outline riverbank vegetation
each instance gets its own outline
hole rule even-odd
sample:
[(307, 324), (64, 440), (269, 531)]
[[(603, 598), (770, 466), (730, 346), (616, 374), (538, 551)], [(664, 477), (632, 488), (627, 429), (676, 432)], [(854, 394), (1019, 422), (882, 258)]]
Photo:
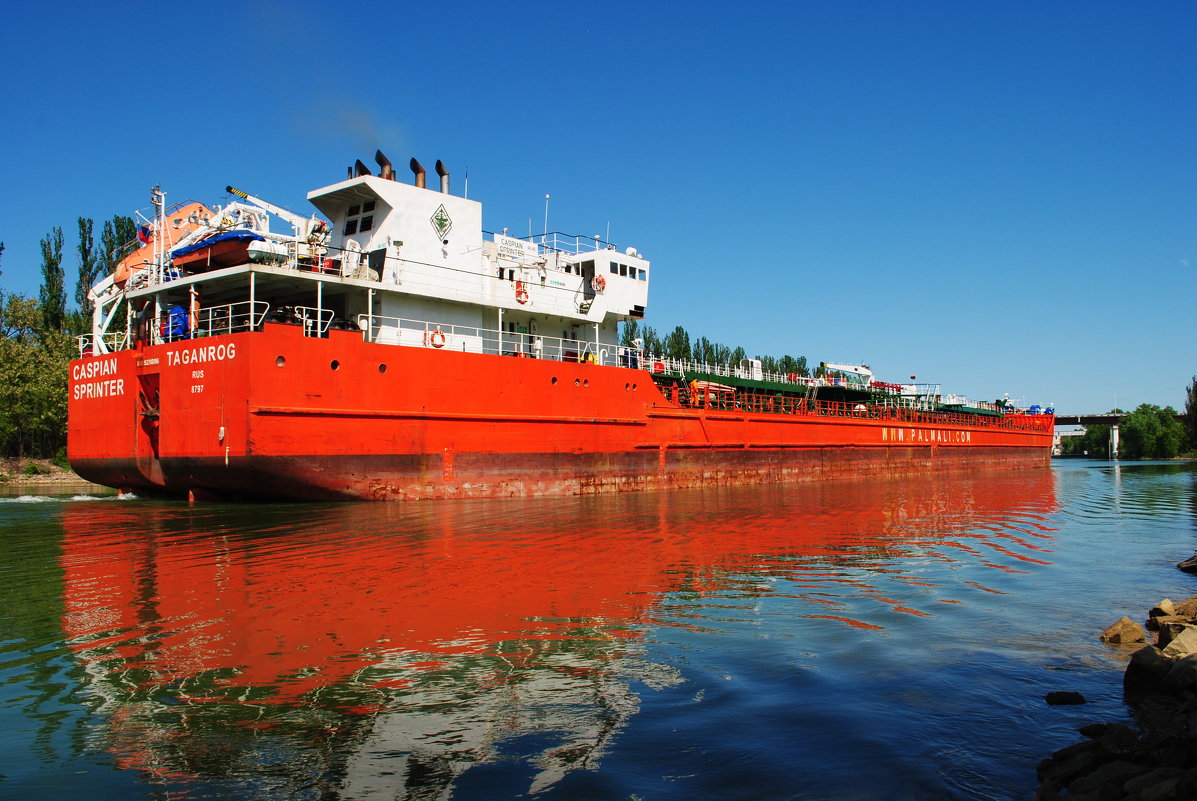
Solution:
[[(1197, 455), (1197, 430), (1193, 427), (1197, 419), (1197, 376), (1186, 389), (1185, 413), (1179, 413), (1171, 406), (1162, 407), (1144, 403), (1129, 413), (1120, 421), (1117, 458), (1125, 459), (1167, 459)], [(1116, 455), (1111, 452), (1112, 426), (1093, 425), (1086, 428), (1084, 435), (1061, 438), (1061, 454), (1067, 456), (1086, 456), (1104, 458)], [(1110, 413), (1123, 413), (1118, 408)]]

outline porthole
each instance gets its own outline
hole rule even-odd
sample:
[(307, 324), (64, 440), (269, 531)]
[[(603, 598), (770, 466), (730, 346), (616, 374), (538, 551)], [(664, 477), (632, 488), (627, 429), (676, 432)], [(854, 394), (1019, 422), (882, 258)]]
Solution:
[(275, 363), (277, 367), (284, 367), (286, 362), (284, 356), (280, 355), (276, 357)]
[(586, 380), (583, 381), (583, 385), (584, 387), (588, 387), (589, 386), (589, 382), (587, 378)]
[(636, 391), (637, 389), (638, 388), (636, 383), (633, 383), (632, 386), (632, 391)]
[(625, 383), (625, 391), (630, 391), (631, 387), (630, 383)]
[(340, 364), (338, 360), (332, 360), (330, 364), (330, 369), (334, 371), (339, 370)]
[(378, 370), (380, 374), (384, 374), (386, 373), (388, 368), (386, 364), (379, 364), (378, 366)]
[(551, 384), (555, 386), (558, 382), (558, 380), (556, 376), (555, 376), (551, 378)]
[(575, 386), (580, 386), (581, 382), (579, 378), (578, 380), (576, 377), (574, 384), (575, 382)]

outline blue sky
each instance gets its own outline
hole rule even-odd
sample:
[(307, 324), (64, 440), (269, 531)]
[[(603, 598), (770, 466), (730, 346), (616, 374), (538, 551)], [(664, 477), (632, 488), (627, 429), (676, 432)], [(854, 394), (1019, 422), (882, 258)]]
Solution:
[(37, 294), (40, 240), (55, 224), (65, 228), (68, 278), (76, 270), (75, 218), (105, 219), (148, 206), (148, 188), (160, 182), (170, 200), (222, 201), (226, 183), (307, 213), (306, 191), (344, 178), (346, 166), (380, 148), (396, 163), (446, 161), (459, 192), (466, 169), (488, 230), (541, 228), (549, 192), (551, 230), (610, 236), (653, 260), (648, 323), (664, 333), (676, 325), (751, 353), (806, 355), (812, 361), (864, 361), (891, 381), (912, 375), (975, 398), (1016, 397), (1075, 412), (1183, 402), (1183, 389), (1197, 370), (1197, 57), (1197, 4), (1085, 2), (498, 3), (336, 4), (253, 0), (225, 6), (127, 3), (118, 12), (94, 3), (20, 4), (7, 10), (1, 35), (0, 240), (6, 242), (0, 288)]

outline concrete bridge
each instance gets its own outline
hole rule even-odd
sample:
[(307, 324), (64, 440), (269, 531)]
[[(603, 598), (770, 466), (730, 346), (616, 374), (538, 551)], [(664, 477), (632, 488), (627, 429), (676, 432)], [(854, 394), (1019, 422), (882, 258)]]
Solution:
[[(1111, 427), (1110, 440), (1111, 458), (1117, 459), (1119, 440), (1119, 422), (1127, 415), (1123, 413), (1105, 413), (1103, 414), (1056, 415), (1055, 422), (1055, 427), (1076, 425), (1080, 426), (1099, 425), (1107, 425)], [(1061, 449), (1060, 445), (1062, 437), (1083, 435), (1084, 431), (1072, 432), (1062, 432), (1057, 429), (1054, 433), (1053, 446), (1053, 455), (1059, 455)]]
[[(1055, 421), (1055, 427), (1077, 425), (1081, 426), (1100, 425), (1107, 425), (1111, 427), (1110, 438), (1111, 458), (1117, 459), (1117, 454), (1119, 443), (1119, 426), (1122, 419), (1126, 417), (1127, 413), (1104, 413), (1100, 414), (1090, 414), (1070, 415), (1056, 414)], [(1058, 430), (1054, 432), (1053, 454), (1058, 455), (1060, 451), (1060, 442), (1062, 437), (1082, 435), (1084, 431), (1072, 432), (1062, 432)], [(1184, 414), (1177, 414), (1176, 419), (1182, 423), (1186, 420)]]
[(1126, 415), (1122, 413), (1064, 415), (1056, 413), (1055, 426), (1080, 425), (1084, 426), (1093, 425), (1106, 425), (1117, 426)]

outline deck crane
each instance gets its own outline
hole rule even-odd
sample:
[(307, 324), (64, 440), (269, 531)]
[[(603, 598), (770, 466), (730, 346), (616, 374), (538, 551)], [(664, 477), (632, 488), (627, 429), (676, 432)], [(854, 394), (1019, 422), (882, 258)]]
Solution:
[(873, 381), (874, 375), (870, 367), (866, 365), (829, 363), (823, 363), (822, 366), (828, 371), (840, 373), (863, 386), (867, 388)]
[(281, 218), (292, 225), (297, 238), (315, 246), (323, 245), (327, 240), (330, 232), (328, 224), (318, 219), (314, 215), (310, 218), (303, 217), (283, 208), (231, 186), (226, 186), (226, 191)]

